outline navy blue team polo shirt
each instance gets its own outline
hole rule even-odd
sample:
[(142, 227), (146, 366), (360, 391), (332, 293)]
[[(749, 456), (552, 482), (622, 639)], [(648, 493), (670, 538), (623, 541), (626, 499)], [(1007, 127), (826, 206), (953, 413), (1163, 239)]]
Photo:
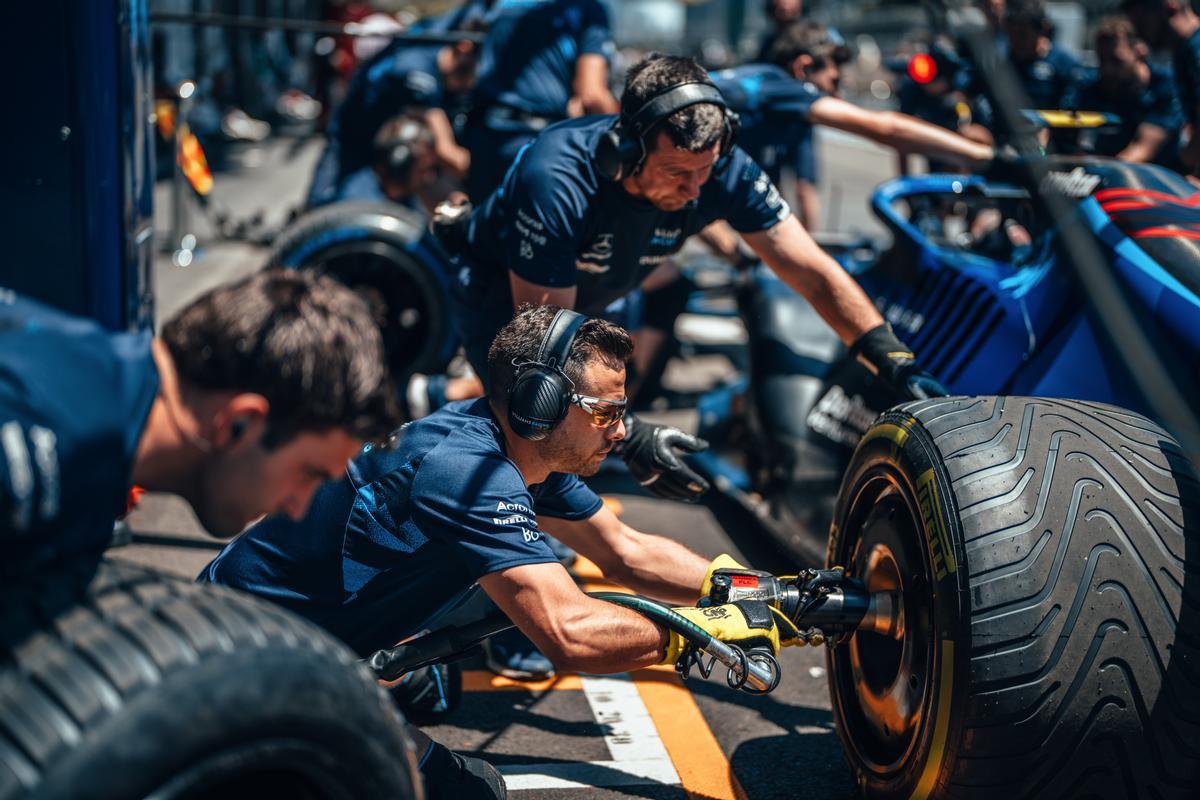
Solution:
[(798, 178), (812, 182), (817, 180), (816, 164), (813, 155), (813, 126), (809, 115), (813, 103), (828, 95), (810, 83), (795, 79), (780, 67), (768, 64), (751, 64), (710, 74), (729, 106), (740, 116), (738, 143), (766, 172), (773, 182), (779, 183), (783, 166), (790, 166)]
[(374, 136), (386, 121), (410, 108), (416, 109), (442, 107), (444, 100), (437, 60), (440, 45), (415, 45), (397, 39), (358, 69), (353, 76), (345, 97), (334, 113), (327, 133), (328, 143), (315, 171), (307, 203), (311, 207), (338, 200), (342, 184), (348, 177), (371, 166)]
[(111, 541), (114, 519), (124, 514), (136, 450), (159, 387), (158, 373), (152, 357), (150, 332), (111, 334), (92, 321), (65, 314), (0, 288), (0, 536), (4, 541), (4, 557), (0, 559), (0, 576), (29, 571), (71, 555), (102, 552)]
[(264, 520), (230, 543), (197, 578), (255, 593), (310, 618), (365, 655), (420, 631), (424, 623), (480, 577), (521, 565), (557, 562), (536, 524), (537, 514), (571, 520), (588, 519), (600, 509), (601, 501), (577, 476), (555, 473), (538, 485), (527, 487), (516, 465), (505, 454), (501, 431), (484, 399), (451, 403), (430, 416), (405, 426), (393, 447), (366, 447), (349, 466), (346, 478), (319, 488), (307, 514), (299, 523), (281, 515)]
[(1140, 124), (1149, 123), (1167, 130), (1167, 139), (1153, 162), (1173, 168), (1178, 152), (1178, 139), (1183, 122), (1179, 99), (1170, 69), (1151, 64), (1150, 82), (1145, 87), (1130, 95), (1119, 96), (1106, 93), (1097, 72), (1092, 72), (1078, 85), (1077, 90), (1065, 107), (1085, 111), (1109, 112), (1119, 116), (1120, 123), (1114, 130), (1082, 131), (1080, 137), (1090, 151), (1100, 155), (1115, 156), (1132, 141)]
[(533, 283), (551, 287), (577, 287), (576, 309), (594, 315), (636, 287), (645, 276), (679, 249), (687, 238), (715, 220), (726, 219), (739, 232), (765, 231), (790, 215), (790, 209), (764, 171), (738, 146), (719, 161), (696, 202), (676, 211), (662, 211), (599, 175), (592, 160), (599, 137), (616, 123), (615, 114), (569, 120), (550, 127), (522, 151), (501, 185), (471, 218), (461, 300), (469, 308), (501, 311), (497, 319), (512, 318), (508, 270)]
[(487, 34), (481, 53), (478, 82), (473, 97), (473, 105), (482, 108), (500, 105), (535, 116), (554, 118), (563, 118), (573, 90), (576, 62), (581, 55), (600, 55), (609, 60), (615, 52), (606, 10), (598, 0), (497, 0), (482, 14)]

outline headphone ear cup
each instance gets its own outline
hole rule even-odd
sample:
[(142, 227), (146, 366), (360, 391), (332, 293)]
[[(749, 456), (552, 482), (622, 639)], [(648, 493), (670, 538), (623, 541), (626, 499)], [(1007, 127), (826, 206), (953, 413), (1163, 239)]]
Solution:
[(728, 155), (731, 151), (736, 142), (737, 137), (740, 131), (740, 116), (731, 110), (726, 109), (725, 114), (725, 133), (722, 144), (721, 152), (721, 156)]
[(630, 176), (636, 169), (642, 158), (642, 146), (640, 141), (626, 131), (622, 125), (618, 124), (602, 134), (597, 144), (594, 160), (598, 171), (604, 178), (615, 182)]
[(565, 416), (569, 408), (569, 390), (567, 378), (560, 371), (534, 366), (525, 370), (515, 378), (509, 394), (508, 421), (512, 431), (523, 438), (532, 441), (544, 439)]

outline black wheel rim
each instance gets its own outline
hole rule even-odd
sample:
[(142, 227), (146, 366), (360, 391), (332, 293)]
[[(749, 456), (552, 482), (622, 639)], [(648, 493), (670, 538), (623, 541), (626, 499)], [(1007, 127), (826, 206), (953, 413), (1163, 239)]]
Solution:
[(440, 306), (439, 290), (403, 249), (382, 240), (354, 240), (340, 243), (320, 252), (305, 265), (333, 277), (354, 290), (366, 300), (381, 331), (390, 370), (398, 381), (415, 372), (428, 372), (440, 367), (435, 362), (446, 334), (444, 314)]
[(918, 508), (908, 483), (889, 465), (881, 464), (865, 472), (856, 485), (840, 537), (838, 558), (850, 574), (863, 580), (871, 591), (895, 590), (903, 600), (905, 628), (900, 640), (861, 630), (845, 644), (830, 652), (833, 697), (851, 756), (865, 772), (884, 782), (900, 773), (919, 755), (921, 738), (932, 720), (931, 703), (934, 688), (935, 646), (932, 585)]

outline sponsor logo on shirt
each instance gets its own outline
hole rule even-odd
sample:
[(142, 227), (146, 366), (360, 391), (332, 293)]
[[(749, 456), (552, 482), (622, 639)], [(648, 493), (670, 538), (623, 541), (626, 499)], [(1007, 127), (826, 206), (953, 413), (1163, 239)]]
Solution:
[(678, 228), (673, 229), (655, 228), (653, 237), (650, 243), (651, 246), (662, 247), (669, 247), (674, 245), (682, 233), (682, 229)]
[(589, 249), (581, 254), (576, 263), (576, 269), (594, 274), (602, 274), (609, 271), (611, 265), (607, 263), (613, 255), (613, 248), (612, 241), (614, 234), (610, 233), (597, 234), (596, 239), (589, 245)]

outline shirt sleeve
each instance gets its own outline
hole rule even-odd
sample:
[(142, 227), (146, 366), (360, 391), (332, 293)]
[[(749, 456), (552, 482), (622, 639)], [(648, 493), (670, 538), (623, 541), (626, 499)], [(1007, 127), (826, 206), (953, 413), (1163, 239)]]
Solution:
[(503, 240), (503, 261), (513, 273), (534, 284), (557, 288), (571, 287), (576, 284), (576, 263), (580, 237), (587, 205), (587, 197), (580, 184), (578, 165), (571, 159), (554, 157), (554, 141), (543, 139), (526, 148), (518, 157), (505, 186), (511, 228)]
[(1153, 87), (1154, 94), (1152, 106), (1141, 121), (1156, 125), (1170, 132), (1177, 131), (1183, 126), (1183, 116), (1179, 99), (1175, 86), (1173, 76), (1166, 74), (1158, 76)]
[(610, 62), (615, 52), (607, 11), (600, 3), (593, 0), (586, 5), (582, 28), (579, 38), (579, 55), (585, 55), (589, 54), (602, 55)]
[(474, 578), (522, 565), (555, 562), (556, 558), (537, 527), (532, 498), (515, 466), (499, 453), (458, 454), (452, 457), (435, 451), (428, 454), (418, 471), (412, 487), (413, 519), (426, 535), (442, 539)]
[(714, 203), (717, 213), (713, 218), (724, 218), (737, 232), (752, 233), (768, 229), (791, 215), (790, 207), (761, 167), (740, 148), (735, 147), (718, 168), (718, 174), (714, 176)]
[(568, 520), (580, 520), (587, 519), (594, 515), (603, 505), (601, 500), (576, 474), (554, 473), (535, 489), (534, 494), (535, 509), (538, 514)]

